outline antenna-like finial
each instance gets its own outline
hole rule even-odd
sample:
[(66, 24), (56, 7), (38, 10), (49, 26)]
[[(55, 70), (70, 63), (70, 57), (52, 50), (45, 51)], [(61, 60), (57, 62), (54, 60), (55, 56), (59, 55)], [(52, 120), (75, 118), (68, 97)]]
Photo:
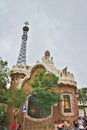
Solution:
[(27, 21), (23, 23), (25, 24), (25, 26), (29, 25), (28, 21)]
[(29, 23), (27, 21), (24, 23), (25, 25), (23, 28), (22, 42), (19, 55), (17, 62), (17, 64), (21, 64), (19, 65), (23, 64), (26, 65), (26, 49), (27, 39), (28, 35), (27, 37), (27, 33), (29, 30), (29, 26), (28, 28)]

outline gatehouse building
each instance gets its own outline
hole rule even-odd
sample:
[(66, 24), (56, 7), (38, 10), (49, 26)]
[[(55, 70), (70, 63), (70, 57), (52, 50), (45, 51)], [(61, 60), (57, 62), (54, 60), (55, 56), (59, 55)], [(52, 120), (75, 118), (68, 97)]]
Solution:
[[(68, 119), (71, 123), (71, 125), (76, 118), (77, 118), (78, 114), (78, 108), (76, 94), (77, 88), (77, 84), (74, 77), (73, 73), (68, 71), (68, 68), (66, 67), (61, 70), (60, 69), (55, 67), (55, 62), (54, 64), (53, 58), (50, 51), (48, 50), (47, 49), (41, 57), (42, 58), (37, 60), (35, 65), (31, 66), (27, 65), (26, 60), (26, 51), (28, 36), (29, 27), (28, 22), (26, 22), (24, 28), (23, 26), (23, 30), (22, 41), (21, 46), (18, 58), (16, 65), (13, 65), (12, 69), (11, 70), (11, 84), (10, 89), (14, 89), (16, 88), (23, 89), (24, 92), (29, 93), (29, 95), (26, 100), (26, 102), (22, 104), (19, 109), (17, 118), (20, 123), (21, 121), (22, 126), (24, 130), (53, 130), (54, 126), (54, 122), (59, 119), (64, 120)], [(42, 116), (41, 111), (38, 106), (35, 105), (37, 104), (33, 104), (35, 99), (31, 96), (32, 88), (31, 83), (35, 78), (37, 74), (37, 70), (44, 70), (48, 73), (52, 73), (58, 77), (60, 77), (59, 78), (56, 90), (55, 91), (60, 93), (61, 95), (62, 101), (55, 104), (50, 108), (49, 109), (50, 112), (48, 116)], [(10, 108), (10, 118), (8, 122), (9, 125), (9, 127), (13, 119), (13, 116), (14, 108)], [(25, 104), (26, 108), (25, 106), (25, 113), (22, 108)]]

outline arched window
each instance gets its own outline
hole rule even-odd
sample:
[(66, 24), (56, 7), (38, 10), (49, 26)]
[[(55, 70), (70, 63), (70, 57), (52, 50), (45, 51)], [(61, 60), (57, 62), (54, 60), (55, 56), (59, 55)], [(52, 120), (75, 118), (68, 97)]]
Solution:
[(28, 98), (28, 115), (34, 118), (43, 118), (49, 116), (51, 113), (51, 107), (46, 107), (45, 105), (45, 107), (38, 104), (35, 97), (31, 96)]

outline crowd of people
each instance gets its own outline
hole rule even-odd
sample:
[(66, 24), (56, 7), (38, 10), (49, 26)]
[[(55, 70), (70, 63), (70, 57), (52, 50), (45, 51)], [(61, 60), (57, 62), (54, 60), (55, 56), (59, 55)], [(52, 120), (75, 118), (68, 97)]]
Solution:
[(78, 118), (73, 121), (73, 127), (71, 124), (69, 120), (61, 120), (55, 121), (55, 125), (53, 126), (55, 126), (54, 130), (87, 130), (87, 117), (83, 117), (79, 116)]
[[(54, 128), (54, 130), (87, 130), (87, 116), (85, 117), (78, 116), (78, 118), (73, 121), (73, 126), (72, 126), (70, 121), (68, 120), (61, 120), (55, 121)], [(15, 123), (14, 121), (11, 126), (11, 130), (22, 130), (21, 127), (21, 126), (20, 122)], [(3, 128), (0, 124), (0, 130), (7, 130), (4, 126)]]
[(59, 121), (55, 121), (55, 129), (53, 130), (71, 130), (71, 126), (69, 121), (67, 120), (57, 120)]

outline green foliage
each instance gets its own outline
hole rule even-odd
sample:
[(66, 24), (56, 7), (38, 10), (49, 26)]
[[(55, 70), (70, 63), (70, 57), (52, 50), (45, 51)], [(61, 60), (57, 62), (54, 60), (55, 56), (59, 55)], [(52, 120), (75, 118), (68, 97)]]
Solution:
[(58, 77), (57, 77), (53, 74), (52, 73), (48, 74), (47, 75), (45, 71), (37, 71), (38, 75), (35, 79), (32, 85), (33, 88), (36, 89), (37, 89), (37, 87), (40, 89), (47, 90), (52, 88), (56, 86), (54, 85), (57, 85), (58, 79)]
[(78, 106), (78, 108), (83, 110), (85, 108), (82, 106)]
[(24, 93), (22, 89), (16, 89), (18, 88), (15, 89), (12, 91), (8, 89), (9, 90), (4, 89), (0, 90), (0, 103), (2, 103), (13, 106), (18, 108), (20, 106), (21, 102), (25, 100), (26, 96), (26, 94)]
[(22, 103), (22, 102), (26, 100), (26, 96), (27, 96), (25, 93), (25, 91), (24, 93), (22, 89), (16, 89), (18, 88), (15, 89), (12, 91), (8, 89), (1, 89), (0, 92), (0, 104), (2, 104), (0, 107), (0, 123), (4, 121), (5, 117), (6, 117), (7, 109), (5, 106), (12, 106), (16, 108), (19, 108)]
[[(10, 106), (12, 106), (16, 108), (19, 108), (22, 103), (22, 102), (26, 100), (26, 96), (27, 96), (23, 91), (22, 89), (17, 89), (17, 88), (13, 90), (7, 89), (6, 86), (9, 82), (8, 71), (7, 65), (7, 61), (3, 61), (1, 57), (0, 60), (0, 104), (2, 104), (0, 107), (0, 123), (4, 121), (6, 112), (7, 112), (5, 106), (4, 108), (5, 105)], [(4, 103), (4, 107), (3, 105)]]
[(9, 91), (6, 89), (0, 89), (0, 103), (8, 104), (8, 101), (10, 97), (10, 91)]
[(57, 77), (53, 74), (52, 73), (48, 74), (47, 75), (45, 71), (38, 71), (38, 73), (37, 71), (38, 75), (35, 79), (32, 85), (34, 92), (33, 90), (32, 96), (36, 97), (36, 99), (39, 104), (44, 106), (45, 107), (50, 107), (56, 103), (60, 101), (61, 101), (60, 94), (58, 93), (53, 92), (53, 90), (56, 86), (57, 88), (58, 77)]
[(36, 97), (37, 102), (39, 102), (41, 106), (42, 104), (44, 107), (48, 106), (46, 107), (54, 105), (54, 103), (58, 103), (56, 102), (61, 101), (60, 95), (61, 94), (57, 93), (51, 91), (38, 89), (32, 93), (32, 96)]
[(2, 104), (0, 107), (0, 123), (1, 125), (4, 121), (6, 117), (7, 113), (7, 107), (6, 106)]
[(5, 88), (7, 84), (9, 81), (8, 74), (7, 61), (3, 61), (1, 57), (0, 60), (0, 88)]
[(86, 89), (87, 88), (81, 88), (79, 89), (78, 90), (78, 96), (79, 94), (78, 99), (79, 101), (83, 101), (83, 102), (87, 100)]
[(8, 97), (7, 94), (8, 96), (6, 86), (9, 82), (8, 71), (7, 65), (7, 61), (3, 61), (1, 57), (0, 58), (0, 122), (1, 124), (4, 120), (6, 116), (7, 110), (7, 108), (5, 104), (7, 104), (8, 100)]
[(16, 108), (19, 108), (23, 101), (27, 100), (26, 99), (27, 94), (21, 89), (16, 88), (16, 89), (13, 90), (9, 92), (9, 94), (8, 105), (13, 106)]

